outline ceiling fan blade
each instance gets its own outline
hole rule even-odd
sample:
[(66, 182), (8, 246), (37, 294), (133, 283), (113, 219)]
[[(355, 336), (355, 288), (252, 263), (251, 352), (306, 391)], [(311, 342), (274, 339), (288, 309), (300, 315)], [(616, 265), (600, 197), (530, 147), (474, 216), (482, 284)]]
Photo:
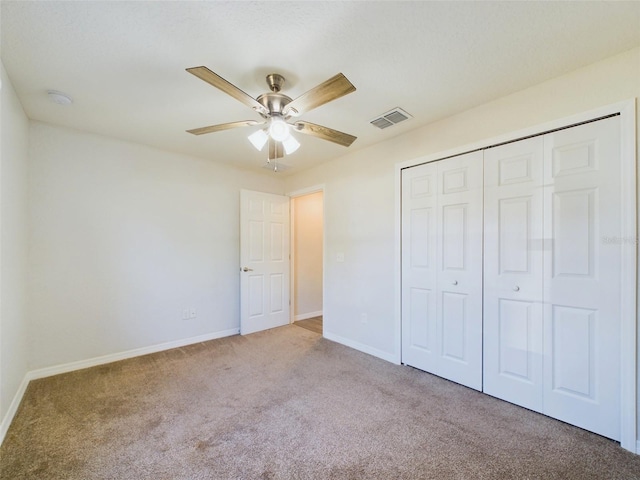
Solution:
[(253, 120), (246, 120), (244, 121), (232, 122), (228, 123), (209, 126), (188, 130), (186, 132), (196, 135), (200, 135), (234, 128), (264, 124), (266, 122), (261, 122)]
[(187, 68), (186, 71), (194, 75), (231, 96), (258, 112), (264, 114), (268, 113), (265, 107), (252, 97), (237, 87), (204, 66), (199, 66), (197, 67)]
[(298, 116), (302, 114), (336, 99), (353, 92), (357, 89), (342, 73), (340, 73), (329, 79), (298, 97), (289, 103), (284, 110), (284, 115)]
[(284, 155), (282, 143), (274, 140), (270, 136), (268, 142), (269, 151), (268, 156), (268, 160), (270, 161), (274, 160), (278, 158), (283, 158)]
[(335, 130), (330, 128), (304, 121), (298, 121), (293, 125), (295, 130), (301, 133), (310, 135), (336, 143), (343, 146), (348, 147), (358, 138), (355, 136)]

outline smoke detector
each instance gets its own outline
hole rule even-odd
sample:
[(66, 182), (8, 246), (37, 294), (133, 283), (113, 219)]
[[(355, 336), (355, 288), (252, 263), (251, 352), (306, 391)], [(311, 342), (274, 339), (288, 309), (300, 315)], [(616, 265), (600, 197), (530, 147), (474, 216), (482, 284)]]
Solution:
[(69, 105), (73, 103), (72, 98), (68, 95), (58, 91), (52, 90), (48, 90), (47, 94), (50, 100), (54, 103), (61, 105)]

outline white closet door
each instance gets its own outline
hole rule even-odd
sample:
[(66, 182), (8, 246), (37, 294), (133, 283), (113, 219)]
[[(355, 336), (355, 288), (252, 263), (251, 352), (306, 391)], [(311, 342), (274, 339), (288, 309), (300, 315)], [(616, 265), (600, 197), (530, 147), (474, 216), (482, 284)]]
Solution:
[(435, 162), (407, 169), (402, 171), (402, 362), (433, 373), (437, 368), (436, 350), (436, 259), (437, 167)]
[(550, 248), (545, 250), (545, 327), (544, 410), (546, 414), (614, 439), (620, 439), (620, 334), (621, 210), (621, 180), (619, 116), (545, 135), (545, 140), (545, 238), (554, 238)]
[(543, 137), (537, 137), (485, 150), (484, 157), (485, 208), (484, 251), (484, 392), (536, 411), (543, 410), (542, 393), (543, 371), (542, 347), (543, 331), (542, 287), (543, 277), (543, 197), (542, 193)]
[(438, 162), (438, 179), (437, 290), (437, 320), (436, 325), (438, 352), (438, 375), (478, 390), (482, 390), (482, 230), (483, 200), (483, 152), (474, 152)]
[(402, 176), (402, 362), (407, 364), (474, 388), (481, 389), (482, 381), (482, 152), (465, 155), (404, 170)]

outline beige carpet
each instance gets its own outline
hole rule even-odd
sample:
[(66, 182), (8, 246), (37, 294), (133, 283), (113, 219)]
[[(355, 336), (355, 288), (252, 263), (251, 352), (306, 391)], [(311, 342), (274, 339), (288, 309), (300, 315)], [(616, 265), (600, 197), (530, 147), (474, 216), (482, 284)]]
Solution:
[(34, 479), (154, 479), (434, 479), (640, 479), (640, 457), (622, 450), (617, 443), (408, 367), (397, 366), (331, 342), (295, 325), (242, 337), (235, 336), (32, 382), (0, 452), (0, 479)]

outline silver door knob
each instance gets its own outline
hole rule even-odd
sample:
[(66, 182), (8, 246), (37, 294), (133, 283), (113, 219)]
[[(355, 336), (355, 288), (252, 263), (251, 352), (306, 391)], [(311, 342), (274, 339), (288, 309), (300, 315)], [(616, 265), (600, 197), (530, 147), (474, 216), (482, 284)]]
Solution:
[(246, 267), (245, 267), (241, 270), (244, 272), (254, 271), (253, 270), (253, 269)]
[(455, 279), (452, 283), (453, 286), (458, 285), (458, 281), (456, 280)]
[(514, 286), (513, 290), (517, 292), (520, 290), (520, 287), (516, 285), (517, 286)]

